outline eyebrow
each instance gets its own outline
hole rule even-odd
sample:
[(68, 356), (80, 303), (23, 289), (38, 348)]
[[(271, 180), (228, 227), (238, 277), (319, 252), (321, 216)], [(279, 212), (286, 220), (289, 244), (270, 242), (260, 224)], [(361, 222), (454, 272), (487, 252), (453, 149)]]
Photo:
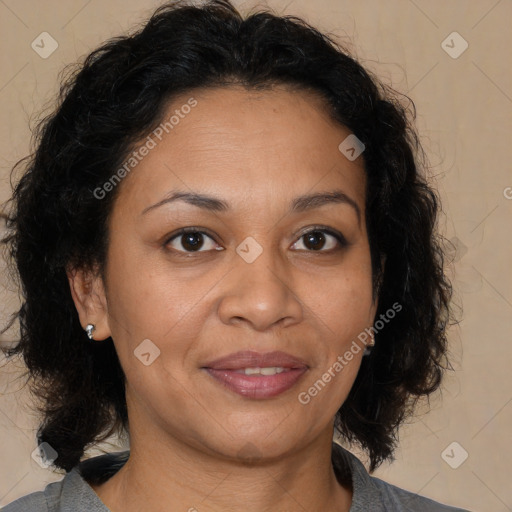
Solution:
[[(341, 190), (336, 190), (332, 191), (308, 194), (297, 197), (291, 202), (289, 213), (298, 213), (321, 207), (330, 204), (347, 204), (353, 208), (360, 224), (361, 218), (361, 212), (358, 204), (351, 198)], [(145, 208), (140, 215), (142, 215), (165, 204), (168, 204), (177, 201), (182, 201), (208, 211), (217, 212), (228, 212), (231, 208), (230, 204), (225, 201), (215, 197), (193, 192), (174, 191), (158, 202)]]

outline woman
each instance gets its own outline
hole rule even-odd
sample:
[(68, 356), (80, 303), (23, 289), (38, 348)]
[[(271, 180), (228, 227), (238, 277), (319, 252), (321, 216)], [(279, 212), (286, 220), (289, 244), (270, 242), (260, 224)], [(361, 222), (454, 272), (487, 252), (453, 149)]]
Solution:
[[(200, 7), (174, 3), (160, 8), (138, 34), (114, 39), (92, 53), (63, 86), (57, 111), (40, 124), (37, 148), (15, 190), (6, 241), (22, 285), (24, 301), (19, 313), (21, 341), (10, 353), (23, 355), (45, 409), (38, 435), (42, 458), (67, 472), (63, 480), (8, 505), (4, 511), (230, 511), (350, 511), (458, 511), (372, 478), (358, 459), (332, 439), (336, 431), (343, 443), (359, 445), (368, 453), (371, 471), (393, 455), (399, 426), (412, 411), (414, 403), (439, 388), (444, 367), (451, 286), (443, 275), (443, 258), (435, 225), (439, 201), (421, 173), (421, 151), (407, 110), (336, 43), (300, 19), (261, 12), (243, 19), (229, 2), (217, 0)], [(128, 432), (131, 450), (81, 461), (86, 448), (114, 433)]]

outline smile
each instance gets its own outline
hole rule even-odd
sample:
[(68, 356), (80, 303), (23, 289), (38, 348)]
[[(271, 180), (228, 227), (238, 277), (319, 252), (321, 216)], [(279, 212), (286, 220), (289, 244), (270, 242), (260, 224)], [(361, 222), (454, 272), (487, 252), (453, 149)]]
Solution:
[(270, 352), (262, 354), (250, 351), (235, 353), (209, 363), (203, 367), (209, 375), (226, 388), (244, 397), (252, 399), (266, 399), (280, 395), (295, 385), (308, 369), (308, 365), (301, 359), (282, 352)]

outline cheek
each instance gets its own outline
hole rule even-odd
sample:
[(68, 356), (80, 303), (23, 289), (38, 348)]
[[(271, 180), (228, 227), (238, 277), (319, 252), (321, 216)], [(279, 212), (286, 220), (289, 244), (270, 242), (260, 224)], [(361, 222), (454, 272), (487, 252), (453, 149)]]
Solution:
[(318, 364), (301, 390), (305, 393), (298, 398), (301, 404), (309, 404), (316, 414), (326, 418), (334, 414), (345, 400), (357, 375), (365, 348), (360, 336), (365, 336), (364, 330), (372, 325), (373, 300), (370, 258), (368, 253), (362, 251), (346, 259), (341, 267), (327, 277), (318, 282), (316, 286), (310, 289), (316, 291), (307, 296), (317, 328), (322, 334), (317, 353), (319, 353)]
[(314, 313), (322, 322), (326, 331), (335, 339), (335, 343), (341, 347), (347, 339), (357, 334), (366, 327), (370, 325), (372, 320), (371, 315), (373, 304), (371, 270), (369, 259), (362, 253), (359, 258), (354, 257), (331, 273), (320, 280), (315, 279), (315, 285), (311, 284), (312, 277), (304, 277), (310, 283), (305, 285), (309, 292), (304, 296)]
[(162, 261), (156, 262), (127, 250), (121, 255), (113, 251), (110, 261), (109, 286), (109, 321), (117, 352), (126, 371), (133, 367), (140, 370), (138, 362), (134, 358), (134, 353), (144, 340), (149, 339), (158, 348), (160, 363), (169, 366), (171, 358), (173, 367), (177, 368), (183, 365), (187, 352), (196, 340), (200, 339), (209, 303), (207, 293), (224, 274), (216, 272), (206, 272), (200, 276), (177, 270), (173, 272), (168, 264)]

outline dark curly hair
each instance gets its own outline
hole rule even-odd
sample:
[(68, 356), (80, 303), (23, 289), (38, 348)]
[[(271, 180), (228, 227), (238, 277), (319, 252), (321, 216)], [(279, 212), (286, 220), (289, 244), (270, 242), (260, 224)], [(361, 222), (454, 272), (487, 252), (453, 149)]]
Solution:
[(367, 179), (366, 219), (371, 255), (374, 296), (379, 298), (377, 318), (398, 302), (403, 309), (377, 336), (377, 343), (370, 356), (364, 358), (348, 398), (336, 414), (335, 425), (346, 442), (359, 444), (369, 455), (371, 471), (393, 456), (400, 424), (412, 413), (417, 400), (437, 390), (447, 363), (446, 327), (450, 324), (452, 288), (443, 271), (442, 237), (436, 232), (440, 199), (422, 172), (426, 160), (414, 128), (414, 103), (373, 78), (331, 35), (323, 34), (296, 16), (277, 16), (266, 8), (243, 18), (228, 0), (214, 0), (199, 6), (176, 1), (158, 8), (146, 24), (133, 35), (113, 38), (91, 53), (64, 78), (56, 109), (36, 126), (34, 153), (16, 165), (23, 164), (23, 175), (14, 188), (7, 224), (6, 254), (22, 291), (22, 304), (7, 327), (19, 319), (21, 339), (7, 351), (8, 356), (22, 355), (32, 379), (31, 388), (41, 400), (43, 417), (38, 433), (38, 442), (47, 442), (59, 453), (54, 465), (67, 471), (77, 464), (88, 446), (129, 429), (125, 395), (125, 377), (110, 338), (99, 345), (88, 342), (72, 300), (66, 270), (76, 268), (104, 270), (109, 238), (107, 222), (120, 186), (100, 201), (92, 193), (107, 181), (139, 141), (159, 125), (169, 102), (177, 95), (196, 88), (223, 87), (239, 83), (248, 89), (266, 90), (278, 85), (319, 93), (333, 119), (353, 132), (366, 146), (363, 156)]

